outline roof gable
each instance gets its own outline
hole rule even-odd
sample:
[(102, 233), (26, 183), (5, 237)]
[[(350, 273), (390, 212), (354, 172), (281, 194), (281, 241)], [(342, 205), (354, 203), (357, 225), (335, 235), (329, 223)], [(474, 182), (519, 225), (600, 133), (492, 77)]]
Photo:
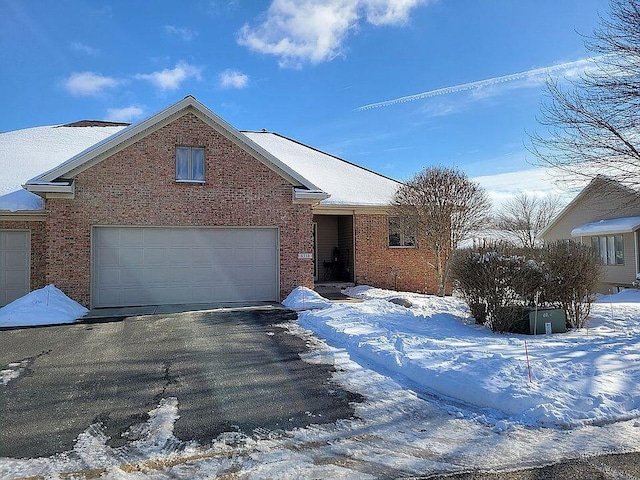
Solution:
[(128, 127), (83, 151), (54, 168), (35, 177), (27, 182), (26, 187), (31, 191), (48, 191), (52, 188), (68, 188), (68, 182), (60, 182), (60, 180), (72, 177), (96, 164), (178, 118), (190, 112), (195, 114), (199, 118), (272, 170), (296, 186), (315, 191), (320, 190), (317, 186), (284, 163), (240, 132), (191, 96), (189, 96), (141, 122)]
[(638, 192), (630, 188), (611, 178), (602, 175), (598, 175), (577, 194), (569, 204), (568, 203), (539, 234), (539, 238), (543, 238), (553, 230), (558, 224), (591, 195), (599, 192), (605, 195), (609, 195), (611, 199), (616, 199), (614, 193), (637, 196)]

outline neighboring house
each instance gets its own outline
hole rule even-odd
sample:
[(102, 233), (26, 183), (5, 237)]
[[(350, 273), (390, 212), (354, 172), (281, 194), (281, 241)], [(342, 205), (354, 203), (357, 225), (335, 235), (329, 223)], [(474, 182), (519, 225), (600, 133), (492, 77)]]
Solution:
[(624, 287), (630, 287), (640, 270), (638, 252), (640, 224), (640, 196), (637, 191), (605, 177), (596, 177), (568, 204), (540, 234), (545, 242), (569, 239), (577, 240), (595, 249), (603, 266), (603, 275), (600, 291), (604, 293), (614, 292)]
[(0, 306), (31, 290), (52, 282), (83, 305), (98, 307), (154, 304), (179, 304), (236, 301), (279, 301), (298, 285), (311, 287), (322, 282), (364, 283), (389, 288), (435, 292), (435, 280), (425, 252), (401, 232), (394, 232), (394, 221), (386, 214), (398, 182), (272, 132), (240, 132), (190, 96), (138, 124), (129, 126), (90, 122), (54, 127), (42, 127), (0, 134), (0, 162), (5, 170), (26, 174), (19, 180), (0, 176), (0, 200)]

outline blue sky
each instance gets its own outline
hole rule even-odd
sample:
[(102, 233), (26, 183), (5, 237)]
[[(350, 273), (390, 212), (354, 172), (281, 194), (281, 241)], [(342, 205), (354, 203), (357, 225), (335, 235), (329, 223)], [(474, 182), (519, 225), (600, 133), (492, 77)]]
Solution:
[[(472, 176), (497, 174), (530, 168), (531, 155), (526, 151), (527, 131), (535, 130), (547, 67), (553, 76), (571, 76), (584, 69), (589, 55), (579, 34), (590, 34), (608, 10), (608, 0), (296, 0), (197, 0), (178, 2), (158, 1), (0, 0), (0, 132), (94, 118), (136, 122), (191, 94), (239, 129), (275, 131), (402, 181), (428, 165), (457, 166)], [(409, 97), (407, 102), (392, 102), (401, 97)]]

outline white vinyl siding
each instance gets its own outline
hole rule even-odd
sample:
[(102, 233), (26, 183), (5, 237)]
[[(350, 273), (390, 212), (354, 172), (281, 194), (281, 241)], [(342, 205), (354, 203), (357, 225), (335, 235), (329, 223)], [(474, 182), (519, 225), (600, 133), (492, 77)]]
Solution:
[(0, 306), (5, 305), (30, 292), (30, 232), (23, 230), (0, 230)]
[(205, 178), (204, 175), (205, 149), (200, 147), (190, 147), (178, 146), (176, 149), (176, 180), (184, 182), (204, 182)]
[(279, 263), (278, 244), (278, 230), (274, 228), (249, 228), (147, 227), (94, 227), (92, 238), (92, 303), (94, 307), (253, 301), (277, 301), (279, 296), (278, 267)]

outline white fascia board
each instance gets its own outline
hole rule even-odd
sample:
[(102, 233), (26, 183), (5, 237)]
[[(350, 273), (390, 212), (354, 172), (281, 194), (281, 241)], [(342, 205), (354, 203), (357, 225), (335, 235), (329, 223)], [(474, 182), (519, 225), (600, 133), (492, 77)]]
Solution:
[(33, 183), (28, 183), (23, 186), (25, 189), (31, 192), (48, 193), (57, 193), (74, 194), (75, 190), (75, 186), (74, 182), (48, 182), (36, 181)]
[(330, 197), (330, 195), (318, 189), (314, 190), (307, 190), (298, 188), (294, 188), (294, 201), (297, 203), (316, 203), (326, 199)]
[(319, 190), (319, 188), (265, 150), (198, 101), (190, 95), (138, 124), (128, 127), (71, 158), (58, 166), (28, 181), (27, 185), (43, 182), (51, 182), (82, 166), (86, 162), (105, 153), (168, 118), (189, 107), (193, 108), (198, 111), (228, 133), (238, 143), (264, 163), (273, 165), (274, 169), (281, 172), (310, 190)]

